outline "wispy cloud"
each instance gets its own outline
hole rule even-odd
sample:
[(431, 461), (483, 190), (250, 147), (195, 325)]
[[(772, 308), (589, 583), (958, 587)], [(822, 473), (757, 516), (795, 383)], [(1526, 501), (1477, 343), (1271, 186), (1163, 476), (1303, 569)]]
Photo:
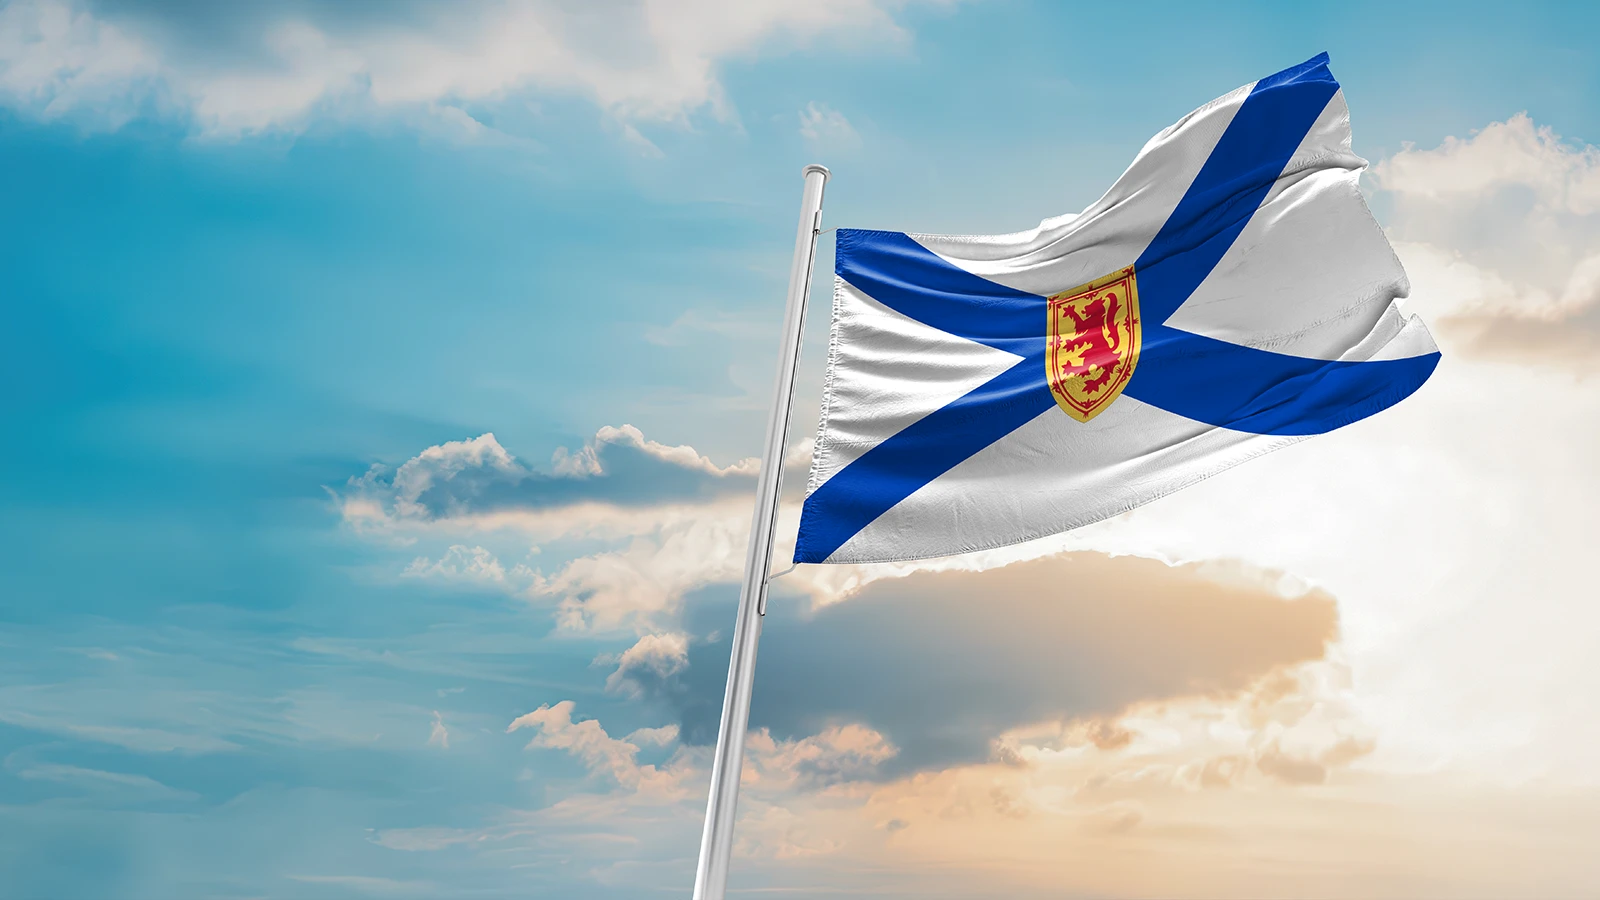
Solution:
[(438, 747), (443, 750), (448, 750), (450, 746), (450, 733), (443, 721), (441, 713), (434, 710), (432, 714), (433, 719), (427, 744)]
[[(25, 689), (8, 689), (0, 700), (7, 708), (0, 709), (0, 721), (23, 728), (121, 747), (139, 752), (196, 754), (240, 750), (240, 745), (229, 740), (203, 733), (181, 732), (152, 727), (104, 724), (76, 720), (68, 710), (73, 704), (60, 702), (60, 693), (56, 691), (33, 691)], [(17, 708), (22, 702), (33, 707), (35, 711)]]
[(861, 142), (860, 136), (844, 114), (826, 104), (812, 101), (799, 114), (799, 132), (802, 138), (816, 147), (837, 150), (855, 149)]
[(355, 875), (326, 875), (292, 874), (287, 876), (290, 880), (306, 884), (331, 886), (351, 889), (364, 894), (380, 896), (390, 896), (435, 895), (441, 886), (427, 881), (410, 881), (377, 876)]
[(56, 763), (26, 763), (14, 766), (8, 758), (6, 767), (18, 778), (33, 781), (47, 781), (78, 787), (89, 791), (128, 794), (147, 800), (194, 800), (200, 796), (191, 792), (174, 789), (145, 775), (114, 772)]

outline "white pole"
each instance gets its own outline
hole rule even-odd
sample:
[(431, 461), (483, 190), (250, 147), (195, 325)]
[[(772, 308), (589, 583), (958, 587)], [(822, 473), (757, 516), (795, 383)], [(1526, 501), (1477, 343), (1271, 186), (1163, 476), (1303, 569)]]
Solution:
[(811, 164), (805, 167), (802, 207), (789, 283), (775, 397), (769, 420), (733, 641), (732, 651), (693, 896), (694, 900), (723, 900), (733, 843), (737, 801), (761, 623), (765, 611), (774, 533), (795, 376), (802, 343), (806, 304), (812, 276), (824, 188), (830, 173), (824, 166)]

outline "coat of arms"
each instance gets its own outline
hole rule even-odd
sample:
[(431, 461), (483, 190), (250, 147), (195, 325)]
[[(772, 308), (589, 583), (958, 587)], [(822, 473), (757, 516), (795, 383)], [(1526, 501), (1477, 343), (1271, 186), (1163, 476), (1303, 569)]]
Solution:
[(1137, 365), (1140, 345), (1140, 320), (1134, 267), (1130, 266), (1092, 282), (1048, 297), (1049, 332), (1046, 358), (1047, 380), (1058, 405), (1076, 420), (1085, 423), (1104, 410), (1120, 395)]

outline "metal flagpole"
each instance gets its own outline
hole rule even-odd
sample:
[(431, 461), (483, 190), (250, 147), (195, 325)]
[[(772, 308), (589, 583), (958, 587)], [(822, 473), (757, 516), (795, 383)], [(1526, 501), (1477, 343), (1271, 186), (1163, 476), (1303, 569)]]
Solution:
[(812, 276), (824, 188), (830, 173), (824, 166), (812, 164), (805, 167), (802, 207), (789, 283), (775, 397), (769, 420), (733, 641), (732, 651), (693, 896), (694, 900), (723, 900), (732, 848), (737, 801), (758, 644), (765, 609), (774, 533), (795, 374), (801, 349), (806, 305)]

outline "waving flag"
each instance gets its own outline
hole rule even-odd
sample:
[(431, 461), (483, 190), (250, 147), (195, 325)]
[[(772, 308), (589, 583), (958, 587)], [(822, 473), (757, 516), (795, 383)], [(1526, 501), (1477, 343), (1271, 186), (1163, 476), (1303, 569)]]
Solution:
[(1324, 54), (1204, 105), (1152, 139), (1107, 194), (1080, 214), (1047, 220), (1031, 231), (999, 236), (939, 236), (842, 229), (838, 232), (832, 332), (822, 413), (796, 550), (796, 562), (865, 562), (923, 558), (1001, 546), (1085, 525), (1136, 507), (1262, 453), (1370, 416), (1413, 393), (1433, 372), (1440, 356), (1424, 326), (1396, 307), (1409, 288), (1405, 273), (1360, 195), (1356, 181), (1366, 162), (1352, 153), (1347, 107)]

